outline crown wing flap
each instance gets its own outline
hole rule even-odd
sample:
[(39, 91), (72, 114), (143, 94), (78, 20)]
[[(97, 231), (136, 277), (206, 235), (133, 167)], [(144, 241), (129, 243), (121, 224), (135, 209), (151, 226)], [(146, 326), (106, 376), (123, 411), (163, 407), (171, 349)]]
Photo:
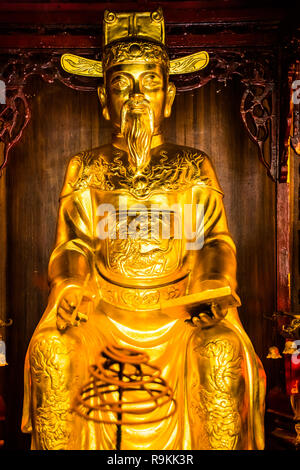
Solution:
[(209, 54), (205, 51), (201, 51), (190, 55), (176, 59), (170, 61), (170, 75), (181, 74), (185, 74), (195, 72), (204, 68), (208, 64), (209, 60)]
[[(103, 77), (103, 71), (102, 62), (82, 57), (72, 54), (66, 53), (61, 58), (61, 65), (64, 70), (69, 73), (79, 75), (93, 77)], [(205, 51), (201, 51), (191, 55), (172, 60), (170, 62), (170, 75), (192, 73), (202, 69), (209, 63), (209, 54)]]
[(103, 77), (102, 62), (93, 60), (67, 53), (61, 57), (61, 66), (66, 72), (78, 75), (93, 77)]

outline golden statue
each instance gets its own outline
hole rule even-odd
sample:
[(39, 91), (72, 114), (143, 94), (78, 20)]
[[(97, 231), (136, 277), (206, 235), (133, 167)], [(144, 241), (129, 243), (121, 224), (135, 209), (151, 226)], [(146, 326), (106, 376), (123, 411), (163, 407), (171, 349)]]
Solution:
[(56, 244), (49, 262), (50, 295), (48, 305), (29, 345), (25, 367), (25, 388), (22, 430), (32, 434), (32, 449), (155, 449), (181, 450), (204, 449), (262, 449), (264, 445), (263, 425), (265, 385), (264, 371), (238, 318), (239, 299), (236, 293), (236, 250), (228, 228), (222, 199), (223, 195), (210, 160), (203, 152), (196, 149), (165, 142), (162, 133), (162, 121), (170, 115), (176, 89), (168, 74), (189, 73), (204, 67), (209, 60), (206, 51), (170, 61), (164, 45), (164, 21), (160, 8), (156, 12), (130, 13), (104, 12), (104, 47), (102, 63), (67, 54), (62, 57), (62, 65), (67, 72), (104, 78), (104, 85), (97, 89), (104, 117), (113, 124), (112, 143), (78, 154), (70, 160), (60, 199)]

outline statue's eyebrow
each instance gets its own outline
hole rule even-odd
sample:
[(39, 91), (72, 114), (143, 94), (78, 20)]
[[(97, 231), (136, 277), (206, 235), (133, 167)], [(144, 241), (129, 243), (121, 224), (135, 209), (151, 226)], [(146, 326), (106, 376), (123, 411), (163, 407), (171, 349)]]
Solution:
[(111, 80), (118, 76), (125, 76), (126, 78), (130, 78), (128, 73), (127, 73), (123, 71), (117, 71), (113, 72), (113, 73), (110, 79)]
[(143, 78), (146, 75), (154, 75), (159, 78), (161, 78), (160, 74), (157, 71), (153, 70), (148, 70), (142, 73)]

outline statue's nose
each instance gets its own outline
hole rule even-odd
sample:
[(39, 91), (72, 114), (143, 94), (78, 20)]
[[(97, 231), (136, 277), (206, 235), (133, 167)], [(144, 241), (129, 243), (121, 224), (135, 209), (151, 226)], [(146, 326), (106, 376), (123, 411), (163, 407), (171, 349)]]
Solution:
[(130, 96), (131, 100), (135, 102), (137, 104), (138, 104), (144, 101), (145, 98), (143, 94), (141, 93), (132, 93)]
[(131, 93), (131, 94), (136, 95), (141, 95), (140, 85), (139, 80), (134, 80), (133, 87)]

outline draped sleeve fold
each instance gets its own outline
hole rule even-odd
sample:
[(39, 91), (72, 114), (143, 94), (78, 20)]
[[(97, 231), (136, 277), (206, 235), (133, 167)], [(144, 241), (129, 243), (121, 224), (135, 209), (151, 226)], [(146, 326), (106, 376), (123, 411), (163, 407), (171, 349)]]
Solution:
[[(236, 277), (236, 248), (230, 233), (228, 227), (223, 201), (223, 194), (218, 181), (213, 167), (207, 155), (203, 161), (201, 169), (201, 179), (198, 185), (194, 186), (194, 201), (198, 208), (202, 208), (201, 215), (203, 220), (202, 223), (197, 224), (202, 232), (203, 240), (203, 244), (202, 248), (195, 251), (194, 256), (195, 261), (193, 271), (195, 286), (200, 282), (208, 280), (220, 280), (229, 285), (235, 290), (237, 286)], [(205, 190), (203, 187), (203, 182), (205, 185)]]
[(51, 286), (57, 285), (63, 282), (68, 281), (83, 283), (88, 273), (90, 273), (93, 267), (93, 221), (91, 197), (89, 188), (85, 188), (77, 191), (73, 189), (77, 180), (80, 176), (82, 169), (82, 161), (79, 155), (71, 159), (67, 170), (63, 187), (60, 198), (60, 202), (55, 247), (50, 258), (48, 270), (48, 275)]

